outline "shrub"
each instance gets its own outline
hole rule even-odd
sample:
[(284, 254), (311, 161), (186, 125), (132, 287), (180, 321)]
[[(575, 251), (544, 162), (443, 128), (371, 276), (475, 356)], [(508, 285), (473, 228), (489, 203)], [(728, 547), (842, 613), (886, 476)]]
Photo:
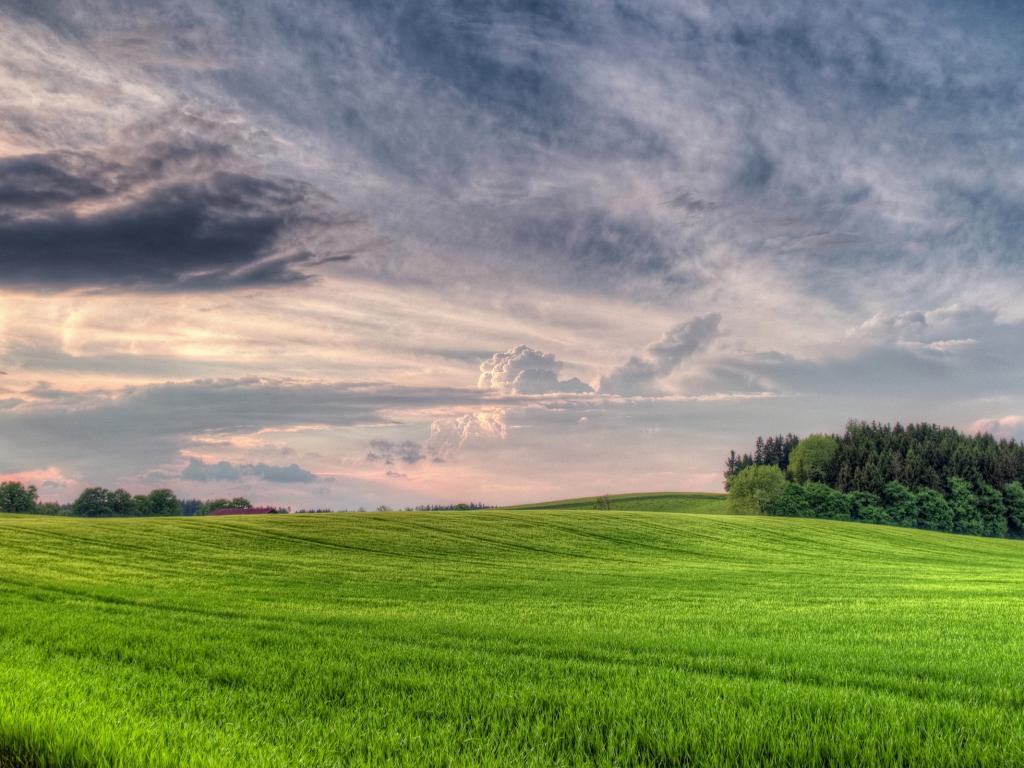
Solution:
[(846, 495), (821, 482), (810, 482), (805, 485), (805, 496), (810, 507), (810, 515), (819, 518), (841, 520), (850, 520), (853, 505)]
[(803, 485), (794, 483), (788, 483), (782, 496), (777, 500), (768, 504), (764, 510), (765, 514), (789, 517), (809, 517), (813, 514)]

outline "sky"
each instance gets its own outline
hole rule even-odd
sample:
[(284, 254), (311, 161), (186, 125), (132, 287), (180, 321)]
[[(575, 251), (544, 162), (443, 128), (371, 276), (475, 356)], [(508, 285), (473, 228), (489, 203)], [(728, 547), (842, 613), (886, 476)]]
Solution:
[(85, 487), (172, 488), (182, 498), (246, 495), (257, 503), (304, 508), (348, 508), (470, 501), (498, 504), (638, 490), (719, 490), (726, 452), (749, 449), (758, 434), (840, 432), (848, 419), (926, 421), (1024, 439), (1024, 14), (1015, 2), (575, 1), (380, 2), (5, 0), (0, 15), (0, 477), (35, 483), (44, 499), (70, 501)]

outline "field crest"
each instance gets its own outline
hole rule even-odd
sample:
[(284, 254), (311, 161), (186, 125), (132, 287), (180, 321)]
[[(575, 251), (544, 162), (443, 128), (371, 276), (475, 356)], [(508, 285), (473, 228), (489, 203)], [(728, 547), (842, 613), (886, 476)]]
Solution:
[[(725, 494), (698, 492), (660, 492), (658, 493), (638, 493), (609, 495), (606, 497), (610, 510), (631, 511), (678, 512), (700, 514), (729, 514)], [(515, 509), (597, 509), (602, 497), (591, 496), (518, 505), (511, 508)]]

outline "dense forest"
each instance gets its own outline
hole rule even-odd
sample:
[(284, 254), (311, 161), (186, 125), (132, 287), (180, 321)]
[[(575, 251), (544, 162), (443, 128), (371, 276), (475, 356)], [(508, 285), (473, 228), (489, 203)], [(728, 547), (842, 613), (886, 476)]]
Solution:
[(896, 425), (850, 421), (842, 435), (814, 435), (802, 440), (792, 435), (757, 438), (753, 452), (739, 455), (732, 451), (726, 462), (725, 484), (735, 504), (750, 511), (774, 514), (860, 520), (992, 536), (1021, 535), (1024, 531), (1024, 445), (1014, 440), (999, 440), (987, 434), (967, 435), (955, 429), (928, 424)]

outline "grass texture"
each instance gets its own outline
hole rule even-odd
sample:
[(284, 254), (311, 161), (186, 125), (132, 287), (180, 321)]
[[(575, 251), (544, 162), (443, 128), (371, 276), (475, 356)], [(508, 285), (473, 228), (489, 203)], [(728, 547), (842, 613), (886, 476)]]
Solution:
[[(610, 510), (624, 511), (678, 512), (704, 514), (730, 514), (727, 503), (727, 494), (721, 493), (690, 492), (686, 493), (670, 492), (608, 495)], [(595, 508), (598, 497), (592, 496), (516, 506), (512, 509), (526, 509), (591, 510)]]
[(820, 520), (572, 509), (428, 513), (378, 513), (202, 519), (82, 519), (0, 516), (0, 766), (454, 766), (1011, 765), (1024, 763), (1024, 543)]

